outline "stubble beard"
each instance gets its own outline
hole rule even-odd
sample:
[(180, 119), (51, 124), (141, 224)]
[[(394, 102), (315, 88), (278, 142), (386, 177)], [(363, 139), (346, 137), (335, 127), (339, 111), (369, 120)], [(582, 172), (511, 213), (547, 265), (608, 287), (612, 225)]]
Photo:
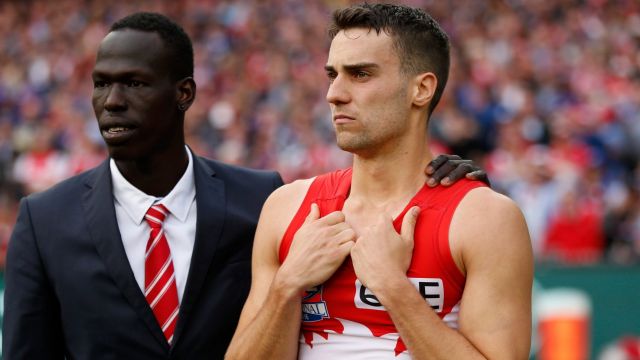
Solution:
[(387, 106), (378, 109), (371, 114), (369, 119), (363, 119), (361, 123), (355, 128), (348, 127), (343, 129), (335, 128), (337, 146), (344, 151), (359, 155), (369, 154), (370, 155), (386, 147), (391, 142), (403, 136), (407, 130), (407, 124), (410, 114), (409, 109), (405, 107), (407, 100), (406, 90), (403, 86), (399, 86), (394, 92), (397, 96), (387, 103)]
[(375, 125), (369, 125), (370, 129), (365, 126), (356, 130), (352, 129), (344, 129), (342, 130), (336, 129), (336, 142), (338, 147), (342, 150), (358, 155), (365, 155), (370, 156), (377, 152), (389, 147), (389, 144), (397, 142), (407, 130), (406, 123), (408, 114), (396, 114), (388, 116), (383, 116), (386, 120), (382, 121)]
[(352, 153), (356, 153), (360, 151), (369, 149), (371, 146), (371, 142), (369, 138), (366, 134), (350, 134), (344, 130), (342, 134), (337, 131), (336, 136), (337, 145), (341, 150)]
[(389, 149), (389, 144), (396, 141), (402, 135), (402, 131), (399, 125), (395, 124), (390, 128), (388, 124), (377, 129), (367, 129), (356, 132), (346, 131), (344, 129), (341, 133), (337, 131), (336, 136), (338, 147), (342, 150), (357, 155), (367, 157), (371, 157), (380, 151), (386, 151), (383, 149)]

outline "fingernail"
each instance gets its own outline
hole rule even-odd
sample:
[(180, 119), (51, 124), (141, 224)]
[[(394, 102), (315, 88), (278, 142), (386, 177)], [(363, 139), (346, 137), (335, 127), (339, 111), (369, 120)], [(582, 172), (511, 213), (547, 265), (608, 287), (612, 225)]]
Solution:
[(451, 181), (450, 178), (446, 177), (440, 182), (444, 185), (449, 185)]
[(432, 178), (428, 180), (427, 184), (430, 186), (435, 186), (437, 184), (435, 180), (435, 179)]

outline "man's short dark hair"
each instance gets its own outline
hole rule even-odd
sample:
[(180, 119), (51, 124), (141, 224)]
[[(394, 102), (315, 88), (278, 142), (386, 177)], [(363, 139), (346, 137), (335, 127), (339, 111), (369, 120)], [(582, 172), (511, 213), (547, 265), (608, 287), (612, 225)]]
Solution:
[(181, 27), (169, 18), (161, 14), (148, 12), (138, 12), (125, 17), (117, 21), (111, 26), (110, 31), (115, 31), (125, 29), (130, 29), (149, 32), (155, 32), (160, 36), (170, 54), (170, 67), (173, 73), (172, 76), (175, 80), (193, 76), (194, 60), (192, 43), (189, 37)]
[(438, 23), (429, 15), (422, 10), (401, 5), (383, 4), (362, 4), (336, 10), (333, 14), (332, 22), (329, 27), (329, 35), (332, 40), (341, 30), (356, 28), (366, 28), (375, 30), (379, 35), (382, 30), (394, 39), (394, 46), (401, 63), (401, 69), (405, 74), (413, 75), (425, 72), (433, 72), (438, 80), (437, 87), (429, 108), (430, 115), (441, 98), (448, 78), (450, 62), (450, 46), (448, 37)]

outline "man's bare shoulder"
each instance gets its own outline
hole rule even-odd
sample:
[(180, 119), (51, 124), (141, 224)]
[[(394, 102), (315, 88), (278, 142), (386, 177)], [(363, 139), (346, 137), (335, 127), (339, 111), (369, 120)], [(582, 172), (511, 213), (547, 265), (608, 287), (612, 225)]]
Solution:
[(472, 190), (463, 198), (455, 212), (450, 226), (450, 242), (454, 257), (461, 261), (463, 269), (468, 267), (469, 263), (479, 254), (490, 256), (513, 256), (517, 258), (530, 258), (531, 246), (527, 227), (522, 212), (512, 199), (487, 187), (481, 187)]
[(295, 180), (278, 188), (274, 191), (272, 193), (267, 200), (267, 204), (270, 206), (276, 206), (285, 205), (292, 202), (296, 198), (300, 198), (298, 205), (299, 206), (304, 198), (310, 186), (316, 177), (312, 178)]
[(278, 244), (301, 205), (306, 195), (308, 190), (315, 178), (296, 180), (282, 186), (277, 189), (269, 196), (264, 205), (260, 219), (258, 230), (259, 235), (265, 232), (271, 235), (267, 236)]
[(293, 215), (301, 205), (306, 195), (308, 190), (315, 178), (310, 178), (308, 179), (300, 179), (284, 185), (275, 190), (268, 198), (265, 203), (263, 211), (274, 210), (283, 215), (291, 213)]
[[(458, 232), (466, 238), (476, 238), (484, 242), (493, 240), (500, 233), (522, 235), (523, 226), (526, 234), (526, 226), (522, 212), (512, 199), (487, 187), (482, 187), (471, 190), (460, 203), (454, 215), (454, 219), (452, 223), (452, 231)], [(505, 236), (498, 236), (499, 239)]]
[(488, 187), (477, 187), (479, 188), (472, 189), (463, 199), (460, 204), (459, 209), (475, 218), (476, 217), (484, 218), (487, 216), (497, 216), (497, 218), (501, 218), (505, 215), (511, 214), (513, 216), (521, 215), (521, 211), (515, 202), (507, 196), (497, 192)]

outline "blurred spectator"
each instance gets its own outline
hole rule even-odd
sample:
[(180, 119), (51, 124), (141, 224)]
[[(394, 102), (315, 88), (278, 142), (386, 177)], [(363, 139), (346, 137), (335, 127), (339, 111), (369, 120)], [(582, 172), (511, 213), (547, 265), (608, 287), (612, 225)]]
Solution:
[[(510, 195), (522, 208), (530, 228), (535, 253), (539, 260), (575, 261), (601, 259), (626, 264), (640, 263), (640, 39), (640, 2), (633, 0), (486, 1), (460, 0), (454, 2), (411, 0), (410, 5), (425, 7), (444, 27), (452, 39), (452, 71), (445, 95), (430, 124), (435, 152), (453, 152), (485, 164), (495, 188)], [(111, 22), (133, 11), (161, 11), (181, 23), (194, 41), (197, 100), (185, 119), (187, 141), (198, 153), (232, 163), (279, 170), (287, 181), (348, 166), (350, 158), (335, 147), (329, 110), (325, 100), (327, 81), (323, 70), (328, 42), (325, 25), (331, 10), (349, 1), (250, 0), (239, 2), (215, 0), (110, 1), (84, 0), (0, 1), (0, 157), (0, 247), (15, 218), (16, 204), (22, 194), (42, 190), (61, 179), (96, 165), (105, 155), (92, 111), (90, 74), (97, 45)]]
[(24, 192), (29, 193), (41, 191), (70, 176), (71, 172), (69, 168), (69, 161), (68, 156), (53, 148), (53, 142), (51, 130), (45, 127), (39, 127), (33, 131), (33, 140), (30, 141), (28, 148), (18, 156), (14, 164), (13, 171), (13, 179), (24, 186)]
[(604, 229), (607, 243), (609, 250), (609, 257), (617, 263), (628, 264), (634, 262), (634, 255), (640, 253), (640, 195), (637, 189), (633, 187), (629, 187), (629, 189), (622, 189), (619, 191), (630, 191), (620, 196), (619, 203), (613, 205), (604, 220)]
[(511, 165), (518, 166), (507, 169), (515, 174), (522, 173), (520, 178), (513, 179), (507, 186), (508, 191), (522, 210), (528, 225), (535, 257), (540, 258), (543, 254), (543, 250), (548, 246), (545, 242), (548, 238), (548, 227), (557, 210), (561, 195), (561, 185), (558, 180), (554, 178), (552, 158), (546, 146), (539, 145), (530, 147), (524, 155), (522, 162), (516, 162)]
[(571, 189), (562, 194), (558, 209), (550, 220), (544, 245), (544, 255), (550, 259), (571, 263), (579, 263), (583, 264), (593, 263), (600, 260), (604, 252), (604, 240), (602, 218), (602, 208), (595, 203), (589, 203), (589, 199), (579, 196), (580, 189)]

